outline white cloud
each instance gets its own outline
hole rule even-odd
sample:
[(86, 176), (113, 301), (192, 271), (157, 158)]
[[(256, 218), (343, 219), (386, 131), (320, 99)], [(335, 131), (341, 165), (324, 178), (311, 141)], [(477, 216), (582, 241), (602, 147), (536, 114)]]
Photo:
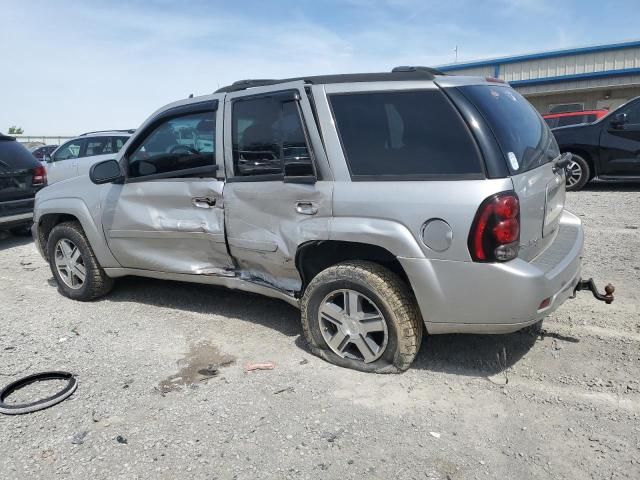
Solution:
[[(436, 65), (454, 61), (453, 47), (460, 45), (461, 60), (514, 53), (513, 48), (526, 48), (532, 36), (500, 41), (506, 34), (476, 16), (503, 13), (506, 0), (493, 0), (489, 3), (466, 0), (433, 1), (421, 0), (353, 0), (340, 4), (320, 4), (326, 12), (325, 18), (312, 17), (301, 3), (284, 14), (273, 13), (270, 2), (260, 11), (233, 12), (207, 2), (121, 3), (49, 2), (0, 0), (3, 17), (0, 44), (13, 46), (3, 51), (0, 75), (0, 131), (14, 124), (21, 125), (28, 134), (72, 134), (88, 130), (135, 127), (161, 105), (189, 95), (210, 93), (220, 86), (244, 78), (282, 78), (311, 74), (388, 70), (395, 65), (410, 64)], [(536, 8), (532, 0), (517, 0), (520, 9)]]

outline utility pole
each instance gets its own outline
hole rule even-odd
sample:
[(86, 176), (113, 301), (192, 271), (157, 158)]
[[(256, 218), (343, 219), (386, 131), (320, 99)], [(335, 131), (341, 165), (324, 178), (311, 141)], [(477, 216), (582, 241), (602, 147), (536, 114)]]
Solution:
[(454, 63), (457, 63), (458, 59), (458, 45), (456, 45), (454, 49), (455, 55), (455, 59)]

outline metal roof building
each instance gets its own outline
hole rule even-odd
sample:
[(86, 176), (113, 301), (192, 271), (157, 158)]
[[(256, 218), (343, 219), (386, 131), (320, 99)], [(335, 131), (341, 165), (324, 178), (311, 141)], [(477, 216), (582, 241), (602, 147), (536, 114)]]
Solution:
[(559, 50), (446, 65), (437, 68), (448, 73), (463, 75), (491, 76), (505, 80), (522, 94), (542, 113), (572, 110), (602, 108), (613, 109), (630, 99), (640, 95), (640, 40), (613, 44)]

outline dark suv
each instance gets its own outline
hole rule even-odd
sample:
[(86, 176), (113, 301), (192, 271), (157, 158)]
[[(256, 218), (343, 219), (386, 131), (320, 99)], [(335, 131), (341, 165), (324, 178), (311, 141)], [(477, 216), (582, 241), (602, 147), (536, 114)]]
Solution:
[(0, 229), (8, 229), (17, 233), (28, 232), (28, 228), (32, 222), (35, 193), (46, 185), (46, 171), (44, 166), (21, 144), (12, 137), (0, 134)]
[(640, 181), (640, 96), (617, 108), (608, 115), (593, 123), (560, 127), (552, 130), (558, 143), (561, 152), (570, 152), (574, 155), (567, 169), (567, 190), (580, 190), (592, 179), (611, 181)]

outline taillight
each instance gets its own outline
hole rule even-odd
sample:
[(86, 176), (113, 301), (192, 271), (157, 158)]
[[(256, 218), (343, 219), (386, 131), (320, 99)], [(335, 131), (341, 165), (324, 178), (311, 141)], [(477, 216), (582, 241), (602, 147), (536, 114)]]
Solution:
[(519, 249), (520, 220), (519, 201), (517, 195), (513, 192), (505, 192), (490, 196), (482, 203), (473, 222), (468, 241), (469, 251), (474, 261), (483, 262), (507, 261), (517, 257)]
[(45, 186), (47, 181), (47, 175), (45, 167), (41, 165), (37, 165), (33, 170), (32, 183), (33, 186)]

